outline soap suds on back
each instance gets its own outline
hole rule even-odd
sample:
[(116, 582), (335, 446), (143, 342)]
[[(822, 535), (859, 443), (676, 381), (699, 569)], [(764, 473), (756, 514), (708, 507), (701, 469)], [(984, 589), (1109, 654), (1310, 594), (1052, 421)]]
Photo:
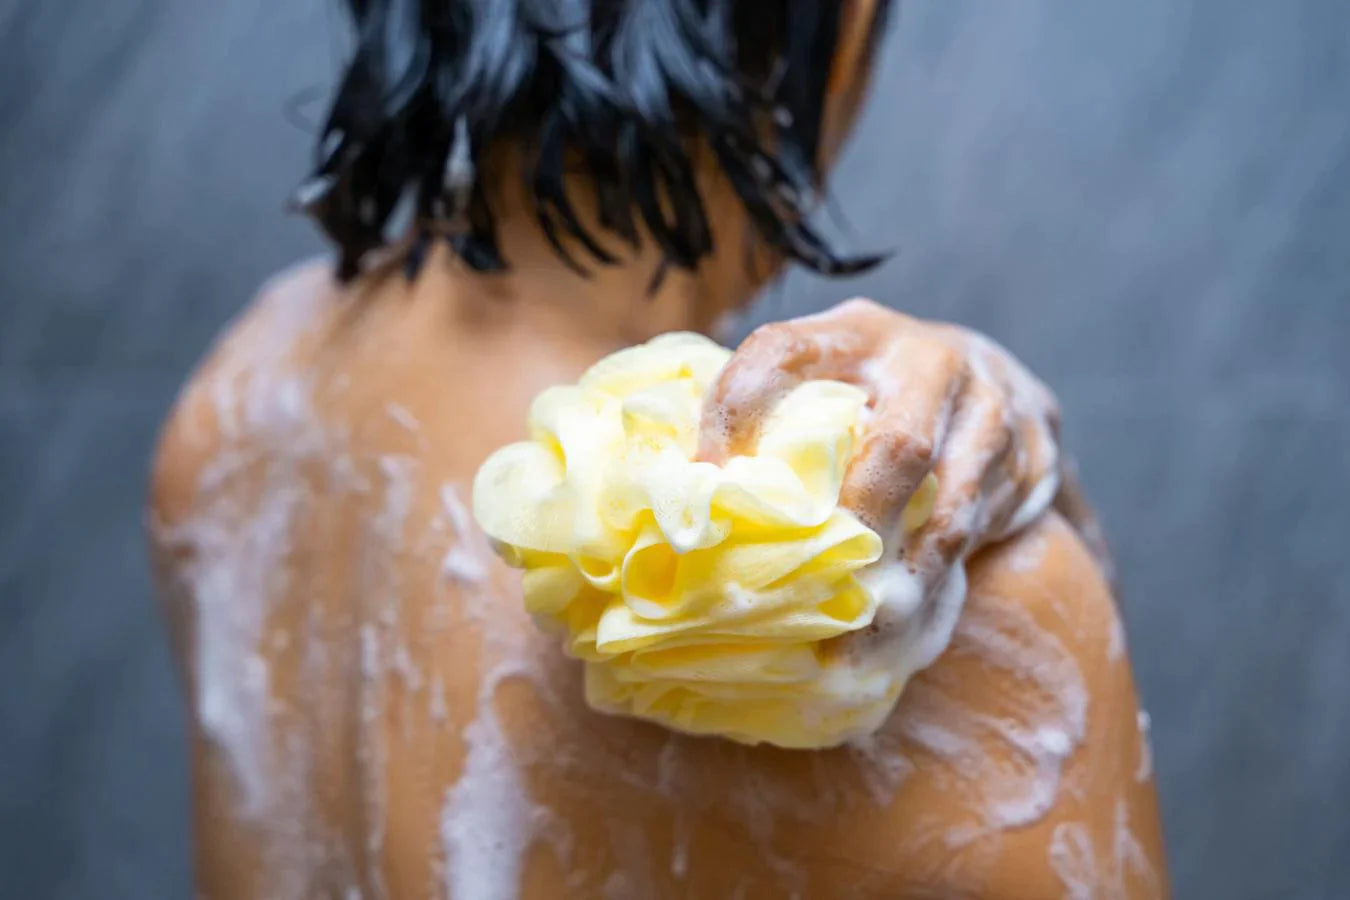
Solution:
[[(403, 547), (407, 522), (417, 490), (418, 461), (411, 457), (392, 454), (378, 456), (377, 464), (384, 480), (384, 504), (372, 522), (372, 527), (379, 542), (379, 548), (385, 552), (380, 555), (386, 559), (395, 554)], [(397, 571), (384, 572), (387, 581), (395, 580)]]
[[(420, 673), (416, 673), (400, 632), (403, 587), (399, 560), (405, 548), (408, 523), (418, 490), (419, 462), (411, 457), (386, 453), (375, 459), (383, 495), (379, 509), (367, 524), (369, 536), (363, 543), (358, 567), (362, 602), (366, 608), (361, 612), (359, 705), (362, 726), (357, 750), (360, 767), (363, 818), (366, 828), (364, 847), (371, 892), (378, 898), (386, 895), (382, 876), (387, 817), (387, 772), (390, 751), (386, 740), (386, 701), (390, 693), (390, 672), (402, 675), (412, 694), (410, 679), (420, 682)], [(407, 665), (398, 665), (401, 656)]]
[(445, 575), (465, 586), (476, 586), (482, 584), (486, 575), (486, 566), (482, 552), (476, 552), (475, 543), (486, 542), (480, 535), (463, 501), (456, 485), (447, 483), (441, 487), (441, 499), (443, 510), (450, 523), (453, 533), (451, 544), (443, 559), (442, 568)]
[[(265, 629), (274, 601), (288, 588), (290, 543), (293, 524), (311, 498), (304, 470), (330, 443), (309, 410), (310, 386), (298, 378), (275, 373), (263, 348), (254, 348), (256, 369), (220, 372), (203, 387), (212, 395), (226, 445), (199, 471), (195, 516), (170, 528), (156, 528), (156, 539), (164, 546), (186, 551), (188, 562), (181, 576), (195, 613), (194, 651), (197, 717), (204, 731), (221, 750), (238, 786), (239, 815), (251, 820), (263, 816), (275, 791), (273, 780), (278, 762), (273, 756), (270, 720), (270, 674), (262, 650)], [(246, 496), (236, 486), (256, 480), (257, 488)], [(263, 452), (258, 446), (284, 446), (283, 453)], [(244, 441), (257, 441), (257, 446), (244, 448)]]
[(394, 402), (390, 402), (385, 404), (385, 410), (390, 419), (409, 432), (418, 433), (421, 429), (420, 422), (406, 407)]
[(441, 839), (445, 851), (447, 887), (452, 900), (513, 900), (517, 895), (525, 853), (533, 839), (537, 820), (525, 784), (494, 709), (494, 699), (498, 686), (507, 678), (521, 673), (508, 665), (484, 675), (477, 696), (477, 716), (462, 732), (468, 755), (458, 781), (448, 790), (441, 817)]
[(359, 632), (360, 660), (360, 677), (359, 702), (361, 727), (357, 753), (360, 767), (363, 820), (367, 826), (364, 845), (366, 869), (378, 885), (382, 862), (385, 810), (385, 772), (386, 760), (382, 721), (384, 684), (380, 636), (374, 624), (362, 624)]
[(188, 547), (192, 552), (186, 577), (196, 614), (195, 656), (196, 710), (202, 729), (222, 752), (238, 787), (239, 814), (248, 820), (263, 815), (271, 793), (276, 760), (272, 759), (269, 722), (270, 678), (267, 663), (259, 652), (272, 598), (285, 590), (291, 521), (304, 500), (298, 480), (288, 466), (276, 466), (266, 471), (260, 500), (253, 510), (240, 509), (226, 491), (196, 518), (158, 536), (166, 545)]
[(451, 900), (508, 900), (517, 896), (526, 853), (537, 838), (546, 839), (564, 862), (571, 856), (571, 837), (565, 824), (532, 801), (518, 760), (497, 714), (494, 700), (501, 685), (512, 677), (540, 681), (526, 636), (510, 620), (502, 621), (499, 599), (492, 596), (487, 576), (490, 554), (486, 539), (472, 522), (457, 485), (446, 483), (439, 490), (443, 511), (451, 526), (450, 545), (441, 572), (463, 592), (459, 612), (480, 629), (484, 662), (477, 694), (475, 716), (462, 732), (467, 754), (459, 779), (447, 790), (440, 817), (440, 835), (445, 861), (445, 887)]
[[(340, 841), (321, 826), (309, 791), (313, 753), (297, 733), (280, 734), (274, 726), (278, 717), (296, 715), (300, 709), (278, 695), (265, 655), (299, 642), (307, 647), (301, 659), (304, 672), (324, 671), (328, 661), (309, 651), (305, 634), (268, 630), (279, 603), (292, 590), (290, 560), (293, 535), (312, 508), (317, 492), (358, 490), (358, 486), (338, 477), (338, 463), (347, 460), (344, 434), (323, 424), (315, 409), (316, 380), (292, 372), (289, 357), (314, 321), (313, 308), (323, 290), (306, 282), (328, 277), (317, 267), (285, 272), (264, 288), (256, 310), (228, 335), (180, 399), (179, 412), (192, 420), (185, 437), (215, 452), (198, 470), (190, 517), (171, 523), (151, 521), (157, 566), (171, 600), (190, 610), (195, 715), (202, 732), (223, 761), (233, 783), (233, 807), (222, 812), (250, 825), (266, 824), (268, 838), (259, 861), (260, 877), (281, 897), (314, 894), (323, 876), (331, 886), (349, 883), (354, 869)], [(201, 424), (214, 419), (215, 435)]]
[(886, 806), (891, 802), (903, 782), (914, 770), (914, 765), (910, 758), (903, 753), (889, 735), (874, 734), (854, 739), (850, 742), (849, 749), (856, 760), (865, 786), (873, 803), (879, 806)]

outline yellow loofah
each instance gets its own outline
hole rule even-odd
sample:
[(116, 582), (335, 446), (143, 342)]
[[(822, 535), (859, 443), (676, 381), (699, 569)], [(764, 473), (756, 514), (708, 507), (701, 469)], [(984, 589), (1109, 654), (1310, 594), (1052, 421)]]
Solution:
[(793, 747), (824, 747), (874, 729), (892, 707), (902, 683), (884, 669), (857, 665), (826, 642), (870, 625), (878, 603), (855, 574), (882, 555), (882, 538), (837, 503), (867, 398), (859, 388), (833, 381), (806, 382), (787, 395), (769, 415), (754, 454), (735, 458), (722, 467), (694, 460), (703, 396), (731, 354), (698, 335), (672, 334), (617, 353), (594, 365), (575, 386), (549, 388), (536, 399), (529, 414), (529, 440), (502, 448), (486, 461), (475, 478), (473, 504), (476, 518), (507, 562), (524, 570), (524, 602), (541, 626), (563, 635), (565, 651), (586, 663), (586, 699), (597, 710), (640, 717), (683, 731)]

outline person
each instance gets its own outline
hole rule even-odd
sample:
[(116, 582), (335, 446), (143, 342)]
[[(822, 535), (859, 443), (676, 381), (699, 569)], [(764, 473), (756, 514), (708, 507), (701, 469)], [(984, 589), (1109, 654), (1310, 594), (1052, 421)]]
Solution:
[(185, 385), (164, 427), (151, 475), (150, 551), (190, 710), (196, 879), (201, 897), (940, 897), (1165, 896), (1166, 876), (1146, 732), (1094, 522), (1059, 458), (1054, 398), (1000, 348), (966, 328), (919, 321), (859, 300), (815, 316), (767, 325), (741, 345), (708, 397), (703, 453), (716, 460), (737, 451), (784, 387), (804, 378), (843, 378), (866, 387), (875, 408), (842, 500), (872, 525), (893, 519), (930, 471), (939, 485), (929, 521), (903, 550), (923, 572), (964, 565), (969, 587), (945, 650), (904, 688), (897, 710), (875, 735), (828, 750), (795, 751), (685, 735), (586, 708), (577, 667), (523, 612), (518, 574), (501, 566), (465, 508), (474, 472), (493, 449), (520, 437), (530, 399), (618, 348), (676, 329), (708, 333), (786, 264), (844, 276), (876, 261), (841, 254), (809, 225), (810, 205), (860, 103), (888, 5), (882, 0), (515, 0), (350, 0), (357, 43), (296, 202), (333, 238), (339, 259), (306, 262), (273, 278)]

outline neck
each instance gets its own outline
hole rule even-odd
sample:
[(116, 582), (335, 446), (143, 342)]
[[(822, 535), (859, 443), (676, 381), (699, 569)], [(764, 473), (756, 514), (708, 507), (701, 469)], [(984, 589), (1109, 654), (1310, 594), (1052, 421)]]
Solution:
[[(564, 242), (572, 257), (590, 272), (584, 276), (568, 266), (543, 235), (525, 198), (504, 193), (497, 205), (499, 247), (510, 268), (504, 273), (479, 273), (470, 269), (443, 247), (430, 255), (418, 280), (430, 292), (452, 296), (485, 327), (513, 332), (545, 333), (602, 346), (631, 345), (668, 331), (694, 331), (715, 336), (719, 324), (747, 303), (776, 267), (764, 250), (748, 251), (743, 212), (728, 189), (710, 184), (703, 194), (709, 220), (713, 224), (716, 250), (693, 272), (671, 267), (655, 282), (662, 260), (655, 242), (646, 235), (638, 248), (627, 246), (598, 227), (591, 232), (619, 262), (603, 266), (573, 241)], [(577, 199), (587, 194), (584, 185), (572, 192)]]
[(650, 240), (637, 250), (609, 240), (606, 247), (620, 262), (604, 266), (590, 258), (582, 248), (567, 244), (571, 256), (588, 270), (588, 275), (579, 274), (564, 262), (542, 236), (535, 222), (527, 215), (507, 215), (500, 226), (501, 246), (511, 270), (504, 275), (474, 275), (487, 289), (489, 282), (500, 281), (495, 290), (507, 293), (521, 317), (559, 319), (599, 340), (628, 344), (642, 341), (662, 332), (685, 330), (711, 333), (722, 314), (745, 304), (754, 288), (745, 279), (716, 291), (705, 271), (689, 272), (671, 267), (656, 281), (662, 267), (659, 252)]

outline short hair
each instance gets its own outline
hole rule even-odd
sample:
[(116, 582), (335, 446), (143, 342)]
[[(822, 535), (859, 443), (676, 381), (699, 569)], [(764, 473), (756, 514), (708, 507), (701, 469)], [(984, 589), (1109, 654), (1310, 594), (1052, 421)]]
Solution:
[[(339, 276), (353, 278), (369, 253), (408, 237), (403, 203), (412, 208), (409, 274), (416, 271), (431, 241), (444, 238), (470, 267), (484, 272), (505, 269), (484, 174), (493, 150), (511, 142), (524, 152), (524, 179), (538, 225), (562, 260), (585, 272), (563, 241), (565, 233), (597, 264), (617, 263), (582, 221), (569, 198), (565, 175), (580, 166), (594, 195), (597, 225), (635, 248), (640, 242), (639, 220), (669, 265), (691, 269), (713, 249), (713, 236), (695, 178), (694, 149), (702, 143), (730, 184), (759, 236), (783, 256), (821, 274), (844, 275), (872, 266), (878, 257), (841, 257), (806, 220), (820, 181), (820, 132), (844, 0), (346, 0), (356, 28), (356, 42), (318, 140), (313, 171), (296, 192), (295, 204), (310, 214), (340, 249)], [(869, 42), (882, 29), (887, 2), (879, 0)]]

